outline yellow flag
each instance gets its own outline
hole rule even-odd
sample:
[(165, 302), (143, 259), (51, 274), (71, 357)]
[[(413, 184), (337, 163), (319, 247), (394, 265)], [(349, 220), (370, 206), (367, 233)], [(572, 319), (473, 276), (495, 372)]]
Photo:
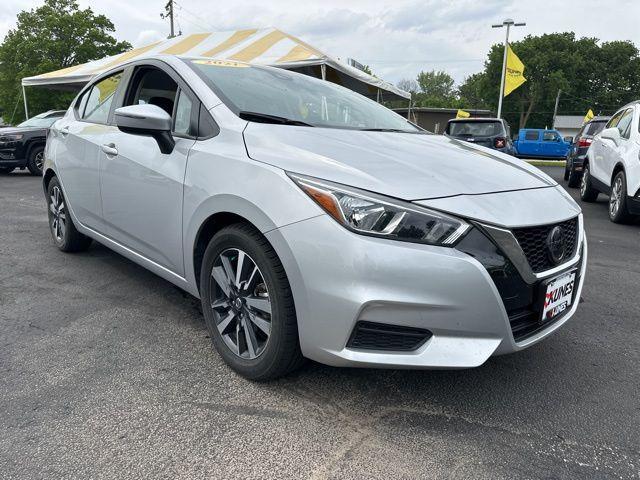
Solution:
[(470, 117), (470, 113), (463, 110), (458, 109), (457, 112), (456, 118), (468, 118)]
[(505, 97), (524, 83), (526, 79), (524, 76), (524, 65), (512, 50), (510, 46), (508, 46), (507, 53), (507, 57), (505, 77), (505, 82), (504, 95)]
[(591, 109), (589, 109), (583, 120), (583, 124), (589, 121), (594, 118), (595, 115)]

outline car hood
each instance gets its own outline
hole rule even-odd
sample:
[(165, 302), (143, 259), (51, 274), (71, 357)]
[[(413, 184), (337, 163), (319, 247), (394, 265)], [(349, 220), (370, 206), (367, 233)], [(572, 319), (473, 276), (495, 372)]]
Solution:
[(541, 171), (523, 161), (495, 151), (441, 135), (361, 131), (248, 123), (244, 135), (247, 151), (251, 158), (286, 170), (352, 186), (406, 200), (418, 200), (552, 187), (558, 184)]
[(4, 134), (25, 133), (36, 132), (40, 131), (46, 133), (47, 129), (40, 127), (2, 127), (0, 130), (0, 135)]

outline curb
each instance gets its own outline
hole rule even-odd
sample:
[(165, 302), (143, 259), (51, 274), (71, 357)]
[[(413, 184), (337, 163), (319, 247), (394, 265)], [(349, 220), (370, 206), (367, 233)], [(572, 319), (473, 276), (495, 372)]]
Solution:
[(536, 160), (524, 159), (526, 162), (534, 166), (544, 166), (561, 167), (565, 167), (566, 165), (566, 161), (564, 160)]

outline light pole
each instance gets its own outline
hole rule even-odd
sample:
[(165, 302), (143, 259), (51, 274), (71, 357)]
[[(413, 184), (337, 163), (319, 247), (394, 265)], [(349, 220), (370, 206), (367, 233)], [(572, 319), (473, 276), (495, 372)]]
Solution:
[(499, 28), (506, 27), (506, 36), (505, 41), (503, 58), (502, 73), (500, 87), (498, 108), (497, 117), (501, 119), (503, 97), (504, 93), (504, 88), (506, 69), (507, 54), (509, 42), (509, 35), (511, 27), (524, 26), (527, 24), (523, 22), (517, 23), (510, 19), (505, 19), (502, 24), (496, 24), (492, 25), (492, 28)]

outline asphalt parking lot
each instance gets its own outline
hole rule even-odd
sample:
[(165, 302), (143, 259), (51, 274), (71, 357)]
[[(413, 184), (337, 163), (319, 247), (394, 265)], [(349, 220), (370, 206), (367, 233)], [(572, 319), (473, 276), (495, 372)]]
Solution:
[[(57, 251), (50, 239), (40, 179), (20, 173), (0, 177), (0, 478), (55, 478), (475, 478), (640, 478), (640, 225), (620, 226), (608, 222), (605, 202), (583, 206), (591, 252), (582, 305), (575, 317), (550, 339), (516, 355), (493, 358), (480, 368), (462, 371), (396, 371), (336, 369), (312, 363), (295, 375), (270, 384), (253, 384), (233, 374), (210, 348), (198, 301), (140, 267), (95, 243), (87, 253), (68, 256)], [(561, 168), (545, 169), (560, 180)]]

